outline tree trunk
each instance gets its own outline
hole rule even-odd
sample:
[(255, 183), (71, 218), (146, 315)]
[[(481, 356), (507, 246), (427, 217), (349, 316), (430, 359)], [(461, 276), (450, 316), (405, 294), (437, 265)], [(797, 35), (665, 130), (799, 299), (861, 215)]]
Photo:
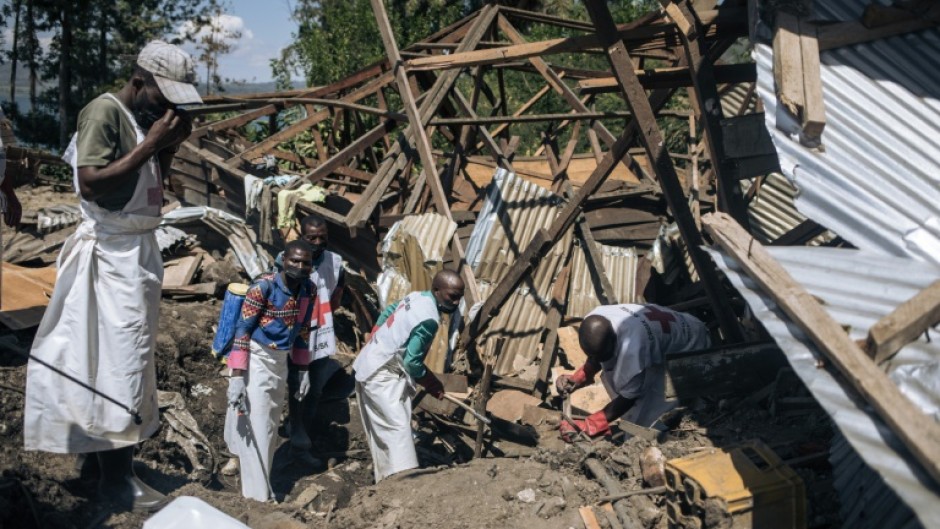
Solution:
[(72, 21), (72, 16), (70, 3), (64, 3), (60, 18), (61, 32), (59, 66), (59, 111), (60, 131), (59, 138), (60, 146), (63, 150), (68, 146), (71, 123), (69, 119), (69, 111), (71, 84), (71, 73)]
[(27, 45), (27, 49), (29, 72), (29, 79), (30, 87), (29, 91), (30, 103), (30, 111), (34, 110), (36, 105), (38, 77), (37, 74), (38, 64), (36, 58), (37, 49), (36, 48), (36, 32), (33, 7), (35, 0), (27, 0), (26, 25)]
[(16, 85), (17, 67), (19, 55), (18, 50), (19, 28), (21, 0), (15, 0), (13, 4), (13, 9), (15, 14), (12, 41), (11, 63), (10, 84), (10, 103), (15, 106)]

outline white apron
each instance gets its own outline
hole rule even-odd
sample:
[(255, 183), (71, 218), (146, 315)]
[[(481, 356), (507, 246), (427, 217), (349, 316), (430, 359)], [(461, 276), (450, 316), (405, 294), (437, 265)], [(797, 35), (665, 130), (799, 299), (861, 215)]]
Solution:
[[(74, 234), (67, 239), (57, 261), (58, 270), (55, 288), (34, 340), (31, 353), (128, 406), (137, 410), (143, 421), (138, 426), (126, 410), (72, 382), (36, 362), (28, 362), (24, 419), (24, 444), (26, 449), (62, 453), (85, 453), (115, 449), (136, 444), (152, 435), (159, 427), (154, 356), (163, 270), (162, 260), (153, 231), (159, 224), (162, 192), (158, 163), (152, 158), (143, 166), (132, 198), (121, 211), (110, 211), (81, 199), (82, 222)], [(65, 158), (72, 163), (78, 190), (75, 142), (75, 136)], [(120, 106), (137, 131), (137, 143), (145, 137), (129, 111)]]
[(393, 474), (418, 467), (418, 462), (411, 427), (412, 399), (415, 392), (410, 377), (404, 370), (399, 356), (395, 355), (364, 382), (356, 381), (357, 404), (373, 460), (374, 477), (376, 483)]
[(287, 390), (287, 351), (266, 348), (252, 340), (250, 344), (250, 361), (245, 377), (247, 396), (247, 415), (241, 415), (230, 405), (227, 410), (224, 431), (224, 438), (230, 452), (240, 459), (242, 496), (264, 502), (270, 499), (268, 478), (271, 474), (271, 467), (276, 446), (277, 427)]
[(339, 275), (343, 266), (341, 257), (337, 254), (325, 250), (322, 263), (311, 273), (310, 278), (317, 290), (317, 302), (318, 306), (313, 312), (313, 319), (311, 323), (310, 346), (313, 361), (332, 356), (336, 353), (336, 343), (332, 310), (330, 300), (339, 280)]

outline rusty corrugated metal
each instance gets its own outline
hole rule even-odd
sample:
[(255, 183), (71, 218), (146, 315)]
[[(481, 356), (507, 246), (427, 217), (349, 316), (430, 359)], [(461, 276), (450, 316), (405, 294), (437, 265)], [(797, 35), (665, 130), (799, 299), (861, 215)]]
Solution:
[[(443, 259), (445, 251), (456, 230), (456, 224), (436, 212), (409, 216), (394, 224), (384, 239), (382, 244), (383, 270), (377, 281), (381, 307), (384, 307), (399, 300), (412, 291), (430, 289), (433, 276), (443, 267)], [(442, 315), (441, 324), (432, 346), (425, 360), (426, 365), (434, 371), (443, 372), (447, 356), (447, 339), (450, 316)]]
[[(748, 205), (748, 211), (751, 233), (764, 244), (770, 243), (799, 225), (808, 218), (797, 210), (794, 202), (797, 192), (791, 183), (782, 175), (778, 173), (772, 173), (766, 177), (758, 189), (754, 198)], [(833, 234), (827, 231), (808, 242), (807, 246), (817, 246), (834, 238)], [(748, 180), (743, 180), (741, 186), (746, 193), (755, 182)]]
[[(625, 248), (598, 244), (606, 274), (617, 298), (616, 303), (636, 303), (636, 273), (638, 256), (635, 248)], [(600, 304), (588, 267), (584, 249), (579, 246), (574, 251), (572, 258), (571, 280), (569, 290), (566, 316), (570, 318), (582, 318)]]
[[(467, 259), (474, 269), (484, 299), (506, 274), (538, 230), (548, 227), (556, 217), (561, 203), (560, 198), (548, 191), (518, 177), (514, 174), (500, 169), (496, 173), (487, 191), (487, 196), (467, 249)], [(564, 236), (542, 260), (530, 278), (516, 290), (481, 337), (487, 348), (498, 338), (505, 338), (506, 342), (496, 366), (495, 373), (499, 375), (518, 374), (533, 364), (538, 357), (553, 285), (572, 245), (573, 232), (569, 229)]]

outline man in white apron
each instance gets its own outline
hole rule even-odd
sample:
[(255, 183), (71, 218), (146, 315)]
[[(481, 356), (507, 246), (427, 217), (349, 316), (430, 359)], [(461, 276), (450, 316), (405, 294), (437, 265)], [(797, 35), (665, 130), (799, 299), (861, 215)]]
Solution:
[[(24, 425), (25, 449), (59, 453), (96, 454), (101, 472), (99, 498), (138, 510), (157, 510), (167, 499), (135, 477), (132, 464), (135, 445), (152, 435), (159, 427), (154, 356), (163, 267), (153, 230), (159, 225), (162, 202), (162, 179), (175, 151), (191, 132), (191, 124), (175, 113), (176, 105), (202, 102), (194, 87), (194, 63), (188, 54), (176, 47), (156, 40), (140, 51), (132, 78), (118, 93), (99, 96), (79, 113), (78, 131), (64, 157), (73, 165), (75, 189), (80, 192), (83, 221), (72, 236), (67, 239), (59, 256), (56, 285), (30, 351), (35, 357), (66, 372), (120, 403), (122, 407), (64, 378), (35, 361), (28, 363)], [(126, 408), (137, 411), (136, 418)]]
[(415, 383), (422, 385), (427, 393), (437, 398), (443, 398), (443, 385), (423, 363), (439, 325), (441, 313), (452, 313), (457, 307), (464, 290), (464, 283), (456, 273), (446, 270), (440, 272), (433, 278), (431, 291), (413, 292), (386, 308), (379, 317), (368, 342), (354, 362), (357, 402), (373, 460), (374, 475), (376, 483), (393, 474), (418, 467), (411, 426), (412, 397), (415, 393)]
[(688, 314), (678, 312), (656, 305), (621, 304), (597, 307), (586, 316), (579, 329), (579, 342), (588, 359), (574, 374), (558, 376), (556, 387), (561, 395), (565, 395), (593, 381), (598, 371), (612, 400), (601, 410), (574, 424), (562, 421), (560, 428), (563, 439), (570, 440), (576, 432), (582, 431), (592, 437), (611, 434), (609, 423), (620, 417), (642, 426), (651, 426), (661, 415), (675, 406), (674, 401), (665, 400), (665, 358), (666, 354), (704, 349), (711, 345), (708, 330), (703, 322)]
[[(318, 215), (310, 215), (301, 220), (301, 238), (313, 247), (313, 271), (309, 276), (316, 289), (316, 302), (311, 323), (310, 346), (313, 361), (309, 367), (310, 389), (303, 401), (289, 399), (290, 455), (294, 459), (319, 468), (323, 466), (323, 462), (311, 455), (312, 444), (310, 437), (313, 419), (324, 388), (333, 375), (340, 369), (340, 364), (332, 358), (336, 351), (336, 342), (333, 323), (333, 313), (340, 307), (344, 278), (342, 257), (326, 249), (328, 242), (328, 230), (326, 220)], [(293, 362), (289, 362), (288, 389), (291, 393), (296, 392), (302, 375)]]
[(245, 497), (261, 501), (272, 500), (270, 472), (276, 445), (277, 426), (287, 389), (287, 371), (288, 355), (302, 374), (297, 390), (292, 393), (292, 399), (301, 400), (309, 390), (310, 381), (307, 369), (311, 359), (310, 342), (310, 323), (313, 310), (313, 286), (309, 279), (312, 268), (312, 250), (306, 241), (296, 240), (287, 244), (283, 256), (283, 271), (261, 275), (249, 288), (242, 306), (241, 316), (237, 324), (232, 350), (226, 361), (232, 372), (228, 389), (229, 408), (226, 416), (224, 437), (230, 451), (239, 458), (242, 492)]

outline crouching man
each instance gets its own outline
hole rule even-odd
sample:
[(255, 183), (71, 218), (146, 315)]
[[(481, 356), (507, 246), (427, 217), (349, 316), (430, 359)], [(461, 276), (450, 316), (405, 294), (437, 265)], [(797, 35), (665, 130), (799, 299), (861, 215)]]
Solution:
[(229, 405), (225, 422), (224, 437), (230, 451), (240, 459), (242, 496), (260, 501), (273, 500), (270, 483), (271, 464), (276, 447), (277, 428), (287, 388), (288, 355), (300, 372), (300, 381), (293, 398), (301, 401), (309, 390), (310, 384), (307, 368), (311, 358), (308, 344), (315, 291), (309, 279), (312, 268), (313, 250), (305, 240), (295, 240), (286, 245), (283, 260), (283, 271), (260, 276), (250, 287), (243, 302), (241, 317), (236, 326), (233, 348), (228, 358), (231, 375), (227, 394)]
[(595, 375), (600, 371), (602, 381), (612, 399), (603, 409), (592, 414), (583, 421), (561, 421), (560, 428), (562, 438), (570, 442), (580, 430), (593, 437), (611, 434), (610, 423), (620, 417), (642, 426), (650, 426), (664, 413), (674, 407), (674, 402), (665, 401), (665, 358), (666, 354), (704, 349), (710, 346), (709, 333), (704, 323), (692, 316), (655, 305), (622, 304), (597, 307), (586, 316), (579, 329), (579, 343), (587, 357), (585, 364), (572, 374), (559, 376), (556, 380), (556, 387), (561, 395), (566, 395), (581, 387), (594, 382)]
[(412, 292), (383, 311), (373, 329), (370, 339), (354, 362), (357, 402), (373, 460), (374, 475), (376, 483), (393, 474), (418, 467), (411, 426), (412, 398), (415, 393), (415, 382), (421, 385), (427, 393), (439, 399), (443, 397), (443, 385), (423, 363), (439, 325), (441, 313), (449, 314), (455, 311), (464, 291), (464, 283), (456, 273), (445, 270), (434, 275), (431, 291)]

